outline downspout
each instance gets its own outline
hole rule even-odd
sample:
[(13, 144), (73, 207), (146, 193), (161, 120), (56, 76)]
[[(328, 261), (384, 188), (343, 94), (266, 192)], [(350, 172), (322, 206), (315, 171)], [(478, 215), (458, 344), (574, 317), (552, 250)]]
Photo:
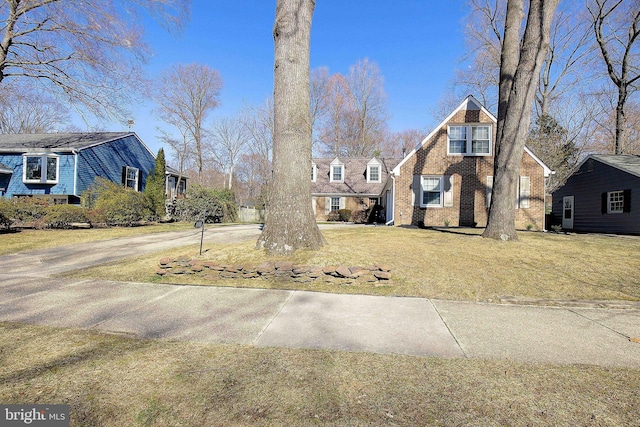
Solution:
[(395, 207), (395, 176), (391, 174), (390, 176), (391, 178), (392, 184), (391, 188), (392, 202), (391, 210), (392, 218), (385, 223), (386, 227), (387, 226), (393, 225), (394, 221)]
[(78, 163), (78, 154), (77, 150), (73, 149), (72, 148), (72, 152), (74, 156), (74, 166), (73, 187), (73, 194), (78, 197), (80, 196), (77, 193), (77, 183)]

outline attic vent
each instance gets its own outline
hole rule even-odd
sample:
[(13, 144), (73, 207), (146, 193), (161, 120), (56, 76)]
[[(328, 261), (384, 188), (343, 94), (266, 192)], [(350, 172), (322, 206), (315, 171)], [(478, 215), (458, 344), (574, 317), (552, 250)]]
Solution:
[(588, 159), (587, 164), (587, 172), (593, 172), (594, 170), (594, 160), (592, 159)]

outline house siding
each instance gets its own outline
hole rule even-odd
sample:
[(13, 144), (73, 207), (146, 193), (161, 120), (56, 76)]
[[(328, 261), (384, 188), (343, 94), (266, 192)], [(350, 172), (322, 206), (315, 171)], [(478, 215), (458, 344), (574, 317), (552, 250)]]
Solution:
[(20, 153), (10, 153), (0, 154), (0, 163), (5, 164), (8, 168), (13, 169), (13, 175), (8, 175), (2, 174), (3, 177), (8, 177), (6, 185), (0, 185), (0, 187), (5, 188), (5, 197), (11, 197), (15, 195), (41, 195), (45, 194), (62, 195), (73, 194), (74, 176), (73, 177), (74, 161), (74, 155), (67, 153), (46, 152), (58, 156), (59, 168), (57, 184), (32, 184), (23, 182), (23, 155)]
[[(553, 193), (552, 211), (553, 223), (558, 225), (562, 224), (563, 196), (574, 196), (574, 208), (573, 227), (574, 231), (631, 234), (640, 234), (640, 178), (594, 159), (588, 159), (570, 176), (564, 185)], [(602, 193), (613, 191), (622, 191), (631, 189), (631, 201), (630, 212), (618, 213), (602, 213)]]
[(140, 169), (140, 179), (142, 183), (141, 191), (144, 190), (147, 177), (155, 165), (154, 157), (134, 135), (81, 150), (78, 154), (78, 178), (77, 191), (80, 196), (92, 183), (97, 175), (117, 183), (121, 183), (123, 165)]
[[(493, 175), (493, 155), (496, 146), (492, 147), (492, 156), (464, 156), (447, 154), (447, 125), (454, 124), (492, 123), (492, 141), (495, 145), (495, 122), (481, 110), (460, 110), (446, 123), (408, 159), (402, 164), (399, 174), (396, 178), (394, 220), (394, 225), (442, 226), (446, 224), (457, 226), (486, 226), (488, 215), (486, 198), (487, 188), (487, 177)], [(544, 171), (541, 165), (528, 154), (524, 152), (519, 176), (530, 176), (530, 207), (525, 209), (516, 209), (516, 227), (522, 229), (529, 227), (536, 230), (544, 230)], [(414, 177), (423, 175), (453, 176), (453, 206), (443, 207), (420, 207), (419, 201), (414, 202)]]
[(337, 195), (332, 196), (318, 195), (319, 196), (314, 195), (313, 198), (315, 201), (314, 205), (315, 207), (315, 217), (317, 221), (326, 221), (327, 219), (326, 208), (327, 210), (326, 199), (332, 197), (341, 197), (344, 202), (344, 209), (348, 209), (353, 213), (362, 210), (366, 210), (370, 205), (370, 200), (368, 197)]

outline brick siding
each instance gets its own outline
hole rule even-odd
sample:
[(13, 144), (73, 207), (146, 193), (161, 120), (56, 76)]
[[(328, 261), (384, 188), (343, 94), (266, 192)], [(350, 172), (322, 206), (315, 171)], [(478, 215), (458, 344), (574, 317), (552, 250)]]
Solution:
[[(455, 114), (449, 123), (443, 125), (432, 138), (428, 141), (401, 166), (400, 174), (396, 179), (394, 220), (396, 225), (407, 225), (442, 226), (447, 223), (452, 226), (485, 226), (487, 222), (488, 210), (486, 203), (486, 189), (487, 176), (493, 176), (493, 156), (464, 156), (447, 154), (447, 124), (492, 123), (492, 135), (495, 145), (495, 124), (482, 110), (461, 110)], [(529, 155), (525, 152), (521, 165), (520, 176), (530, 176), (530, 208), (516, 210), (516, 227), (523, 229), (529, 226), (536, 230), (544, 229), (544, 179), (543, 168)], [(419, 200), (413, 207), (413, 175), (434, 175), (453, 176), (453, 207), (433, 207), (424, 208), (419, 206)]]

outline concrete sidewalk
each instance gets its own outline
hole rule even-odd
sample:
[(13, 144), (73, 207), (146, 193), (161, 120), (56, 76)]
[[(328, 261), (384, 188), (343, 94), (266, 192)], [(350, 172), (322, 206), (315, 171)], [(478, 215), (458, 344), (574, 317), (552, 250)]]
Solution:
[[(327, 349), (455, 358), (496, 358), (538, 363), (583, 364), (640, 368), (640, 344), (629, 339), (640, 337), (640, 309), (564, 308), (468, 303), (424, 299), (317, 293), (316, 292), (226, 288), (50, 278), (50, 273), (78, 267), (83, 261), (70, 261), (88, 249), (87, 245), (73, 248), (59, 248), (49, 257), (38, 251), (40, 258), (34, 262), (34, 255), (22, 254), (0, 258), (0, 320), (36, 324), (92, 329), (138, 337), (186, 340), (214, 343), (235, 343), (248, 345)], [(103, 259), (110, 260), (119, 253), (114, 248), (131, 249), (132, 240), (119, 238), (117, 242), (91, 246), (92, 254), (86, 261), (91, 266)], [(226, 236), (216, 235), (222, 228), (208, 232), (208, 239), (242, 239), (256, 231), (238, 228), (235, 238), (232, 227), (225, 227)], [(147, 249), (184, 244), (176, 235), (168, 242), (157, 236), (158, 244), (147, 243)]]

